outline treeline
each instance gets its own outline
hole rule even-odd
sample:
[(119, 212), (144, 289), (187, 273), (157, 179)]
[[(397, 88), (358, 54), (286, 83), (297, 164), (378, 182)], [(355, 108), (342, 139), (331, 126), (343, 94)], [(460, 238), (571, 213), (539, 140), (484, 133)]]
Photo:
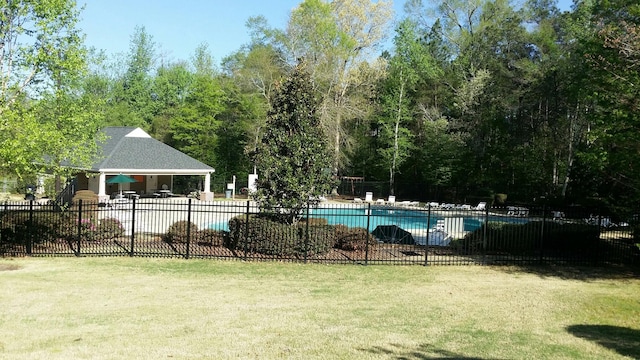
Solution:
[[(640, 133), (637, 113), (640, 57), (640, 5), (634, 0), (576, 0), (571, 11), (560, 12), (552, 0), (530, 0), (523, 3), (504, 0), (447, 0), (430, 2), (407, 0), (403, 16), (394, 20), (391, 2), (364, 0), (305, 0), (292, 11), (285, 29), (272, 28), (263, 17), (250, 18), (246, 25), (252, 40), (216, 65), (206, 45), (197, 48), (189, 61), (166, 61), (143, 26), (134, 30), (129, 53), (120, 59), (92, 54), (70, 97), (84, 100), (90, 119), (81, 120), (95, 127), (124, 125), (139, 126), (166, 143), (216, 168), (216, 179), (242, 178), (254, 169), (252, 155), (264, 130), (272, 92), (300, 58), (305, 58), (320, 103), (319, 117), (331, 151), (332, 172), (338, 176), (363, 176), (366, 180), (386, 182), (390, 194), (403, 194), (424, 187), (440, 201), (506, 194), (509, 201), (530, 201), (541, 198), (568, 203), (633, 204), (640, 200)], [(60, 114), (60, 98), (50, 103)]]

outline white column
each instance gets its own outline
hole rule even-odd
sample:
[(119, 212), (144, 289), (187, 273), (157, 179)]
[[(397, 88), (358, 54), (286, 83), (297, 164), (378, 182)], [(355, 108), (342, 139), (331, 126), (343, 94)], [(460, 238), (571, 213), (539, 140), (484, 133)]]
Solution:
[(99, 183), (98, 192), (98, 196), (106, 196), (106, 174), (103, 172), (101, 172), (99, 176)]
[(208, 172), (205, 176), (203, 191), (206, 192), (211, 192), (210, 187), (211, 174), (209, 173)]

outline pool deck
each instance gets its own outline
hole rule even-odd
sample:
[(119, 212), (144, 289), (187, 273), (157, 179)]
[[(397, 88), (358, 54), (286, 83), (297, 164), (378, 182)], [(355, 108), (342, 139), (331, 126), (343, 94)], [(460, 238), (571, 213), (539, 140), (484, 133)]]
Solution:
[[(210, 228), (212, 224), (226, 223), (232, 218), (246, 213), (248, 207), (251, 214), (259, 211), (256, 201), (240, 200), (225, 200), (203, 201), (192, 199), (189, 206), (189, 198), (178, 197), (163, 199), (143, 199), (136, 201), (135, 219), (133, 218), (132, 203), (118, 204), (113, 207), (100, 208), (98, 212), (98, 219), (114, 218), (119, 220), (125, 228), (125, 234), (131, 234), (134, 223), (136, 233), (157, 234), (166, 233), (170, 226), (177, 221), (190, 221), (198, 226), (198, 229)], [(373, 210), (412, 210), (426, 213), (427, 209), (420, 206), (410, 206), (398, 204), (376, 204), (328, 201), (320, 203), (317, 208), (326, 209), (368, 209), (369, 207)], [(482, 213), (475, 211), (439, 210), (432, 209), (430, 215), (447, 219), (454, 219)], [(446, 233), (453, 239), (460, 239), (466, 234), (460, 224), (454, 226), (452, 222), (447, 221)], [(404, 229), (411, 232), (418, 243), (425, 243), (429, 237), (427, 229), (410, 229)], [(191, 212), (187, 211), (191, 205)]]

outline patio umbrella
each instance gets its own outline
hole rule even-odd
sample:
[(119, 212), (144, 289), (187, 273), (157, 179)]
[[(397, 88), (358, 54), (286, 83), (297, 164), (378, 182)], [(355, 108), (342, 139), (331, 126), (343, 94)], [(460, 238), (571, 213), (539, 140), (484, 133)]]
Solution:
[(113, 177), (107, 180), (106, 182), (110, 184), (118, 184), (119, 191), (120, 193), (120, 197), (122, 197), (122, 191), (121, 184), (124, 183), (131, 183), (136, 182), (138, 181), (133, 178), (123, 174), (119, 174), (119, 175)]
[(408, 231), (401, 228), (396, 225), (379, 225), (374, 230), (372, 234), (381, 241), (386, 243), (405, 244), (416, 244), (412, 234)]

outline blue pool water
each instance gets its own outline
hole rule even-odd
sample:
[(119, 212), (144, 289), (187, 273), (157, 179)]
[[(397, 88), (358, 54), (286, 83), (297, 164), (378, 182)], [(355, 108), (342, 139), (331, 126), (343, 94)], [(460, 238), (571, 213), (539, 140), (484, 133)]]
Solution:
[[(351, 228), (359, 227), (363, 228), (367, 228), (371, 231), (380, 225), (396, 225), (401, 228), (406, 229), (422, 229), (435, 228), (438, 220), (444, 220), (443, 213), (432, 214), (429, 220), (429, 213), (425, 210), (382, 208), (372, 208), (370, 214), (367, 213), (368, 209), (364, 208), (319, 208), (310, 210), (310, 218), (325, 218), (331, 226), (341, 224)], [(463, 226), (465, 232), (476, 230), (484, 221), (485, 214), (480, 212), (476, 213), (471, 212), (469, 213), (450, 213), (451, 217), (463, 218)], [(529, 221), (525, 218), (521, 218), (494, 216), (489, 216), (489, 221), (501, 221), (515, 223), (523, 223)], [(210, 224), (209, 228), (219, 230), (228, 230), (228, 226), (227, 222)]]
[[(367, 216), (368, 209), (363, 208), (359, 209), (356, 208), (352, 209), (313, 209), (310, 216), (312, 218), (325, 218), (331, 226), (341, 224), (350, 227), (359, 227), (373, 229), (380, 225), (396, 225), (405, 229), (422, 229), (435, 228), (438, 220), (443, 220), (444, 216), (434, 216), (433, 213), (430, 219), (427, 211), (412, 210), (406, 209), (371, 209), (371, 215)], [(470, 217), (458, 216), (463, 217), (464, 231), (472, 231), (481, 226), (482, 220)]]

